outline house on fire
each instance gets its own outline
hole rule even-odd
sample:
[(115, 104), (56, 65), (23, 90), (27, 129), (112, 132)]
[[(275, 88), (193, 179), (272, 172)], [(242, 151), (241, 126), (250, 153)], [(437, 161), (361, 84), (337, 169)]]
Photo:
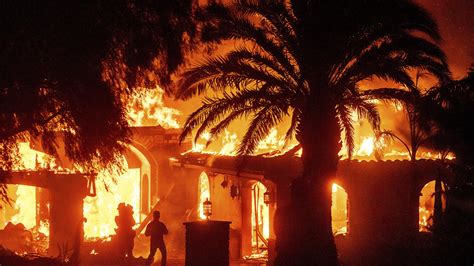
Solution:
[[(136, 230), (138, 234), (143, 233), (143, 227), (149, 220), (151, 211), (158, 209), (170, 232), (166, 238), (169, 258), (183, 258), (185, 250), (185, 229), (182, 223), (203, 219), (202, 203), (209, 199), (212, 203), (212, 220), (230, 221), (230, 259), (265, 256), (266, 251), (272, 258), (275, 235), (273, 228), (273, 216), (278, 207), (288, 204), (291, 180), (301, 172), (301, 163), (298, 156), (287, 154), (276, 156), (247, 156), (243, 168), (237, 168), (238, 157), (189, 152), (192, 143), (188, 142), (178, 145), (179, 130), (156, 126), (132, 128), (133, 136), (125, 156), (128, 168), (134, 174), (129, 176), (139, 184), (135, 201), (138, 225)], [(451, 174), (439, 160), (419, 160), (415, 162), (415, 179), (410, 161), (370, 161), (342, 160), (339, 165), (338, 174), (334, 177), (332, 217), (339, 252), (351, 253), (361, 249), (387, 246), (404, 241), (408, 231), (415, 227), (423, 231), (429, 217), (429, 206), (413, 206), (410, 196), (415, 195), (429, 199), (431, 195), (424, 192), (424, 188), (433, 185), (436, 178), (448, 183)], [(80, 210), (62, 212), (68, 223), (83, 226), (83, 214), (88, 221), (84, 224), (93, 222), (84, 210), (84, 201), (94, 196), (92, 177), (85, 175), (74, 175), (78, 183), (66, 193), (57, 192), (61, 182), (73, 180), (73, 175), (49, 174), (55, 178), (40, 177), (30, 171), (29, 175), (18, 173), (10, 183), (31, 185), (51, 190), (50, 205), (50, 228), (49, 245), (51, 254), (58, 254), (57, 245), (67, 243), (72, 245), (77, 237), (76, 231), (66, 230), (67, 225), (56, 219), (55, 211), (62, 202), (68, 202), (67, 210)], [(28, 177), (36, 175), (38, 182), (28, 182)], [(61, 158), (62, 168), (68, 168), (67, 160)], [(53, 179), (57, 181), (48, 185), (39, 184)], [(40, 144), (32, 145), (33, 149), (41, 150)], [(117, 208), (104, 205), (103, 208)], [(84, 241), (91, 241), (86, 236)]]

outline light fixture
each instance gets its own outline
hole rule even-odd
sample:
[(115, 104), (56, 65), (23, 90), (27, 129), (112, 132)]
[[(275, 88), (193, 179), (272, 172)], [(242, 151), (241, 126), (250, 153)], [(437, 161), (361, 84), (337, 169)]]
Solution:
[(211, 215), (212, 215), (212, 202), (207, 198), (205, 199), (207, 200), (203, 202), (203, 213), (206, 217), (208, 221), (209, 220)]
[(230, 195), (232, 199), (233, 199), (238, 196), (239, 196), (239, 190), (238, 186), (237, 186), (234, 184), (232, 184), (230, 188)]
[(267, 204), (267, 205), (271, 203), (271, 194), (268, 189), (263, 195), (263, 199), (265, 204)]
[(228, 186), (228, 179), (227, 175), (224, 175), (224, 179), (222, 183), (221, 184), (222, 187), (225, 188)]

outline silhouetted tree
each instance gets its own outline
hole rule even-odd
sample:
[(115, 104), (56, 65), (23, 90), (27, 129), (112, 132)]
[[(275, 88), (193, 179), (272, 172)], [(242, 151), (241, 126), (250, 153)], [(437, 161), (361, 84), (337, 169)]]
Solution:
[(435, 136), (439, 149), (452, 151), (456, 157), (453, 161), (448, 161), (448, 165), (455, 174), (446, 191), (446, 207), (439, 224), (434, 227), (436, 234), (435, 242), (436, 254), (436, 263), (447, 264), (468, 264), (474, 262), (474, 256), (472, 252), (474, 245), (474, 230), (472, 226), (474, 222), (474, 215), (468, 205), (474, 203), (474, 177), (473, 173), (474, 161), (474, 142), (472, 138), (474, 113), (474, 69), (472, 66), (464, 78), (440, 86), (434, 87), (429, 91), (429, 95), (436, 104), (431, 110), (432, 118), (438, 127)]
[[(216, 4), (207, 9), (208, 24), (203, 29), (203, 37), (207, 41), (217, 43), (235, 40), (234, 48), (223, 55), (213, 57), (186, 72), (180, 83), (180, 97), (185, 99), (209, 89), (216, 92), (217, 96), (206, 98), (202, 106), (189, 116), (182, 134), (183, 138), (197, 128), (196, 139), (207, 130), (214, 136), (220, 133), (234, 120), (243, 117), (250, 117), (249, 126), (238, 150), (238, 154), (251, 154), (269, 131), (287, 116), (291, 116), (291, 124), (287, 134), (288, 140), (295, 135), (302, 148), (303, 175), (294, 181), (293, 202), (286, 215), (290, 219), (282, 225), (290, 237), (284, 245), (277, 234), (278, 260), (281, 264), (290, 263), (296, 265), (337, 265), (337, 255), (331, 228), (331, 212), (330, 183), (336, 172), (341, 147), (340, 134), (342, 130), (350, 156), (354, 146), (351, 110), (356, 110), (359, 116), (367, 118), (375, 129), (379, 129), (379, 116), (374, 103), (370, 100), (386, 95), (375, 90), (361, 91), (359, 82), (375, 77), (400, 83), (411, 89), (416, 89), (408, 73), (411, 69), (421, 68), (443, 80), (449, 76), (444, 54), (434, 43), (411, 33), (422, 32), (434, 40), (440, 40), (436, 24), (426, 11), (411, 1), (263, 1), (241, 0), (228, 5)], [(390, 92), (407, 93), (403, 90), (390, 89)]]
[(437, 127), (436, 136), (440, 145), (439, 149), (447, 149), (453, 151), (456, 156), (456, 161), (460, 164), (474, 166), (474, 141), (472, 137), (472, 133), (474, 129), (471, 122), (474, 120), (474, 67), (470, 67), (468, 74), (464, 78), (450, 82), (441, 86), (434, 87), (428, 92), (429, 96), (436, 105), (431, 111), (432, 120), (436, 123)]
[[(395, 130), (397, 131), (383, 130), (377, 133), (377, 141), (380, 141), (388, 139), (395, 140), (401, 143), (408, 153), (409, 158), (413, 162), (416, 160), (419, 149), (424, 146), (432, 146), (431, 140), (434, 135), (436, 126), (433, 120), (431, 111), (435, 104), (430, 95), (419, 88), (419, 81), (425, 74), (419, 71), (416, 71), (414, 89), (406, 92), (399, 92), (398, 90), (388, 89), (384, 89), (373, 93), (383, 93), (379, 98), (394, 100), (403, 106), (403, 111), (405, 112), (408, 125), (399, 125)], [(382, 149), (376, 150), (376, 156), (383, 157), (383, 148), (380, 144), (375, 146)]]
[(0, 129), (1, 169), (9, 170), (18, 158), (17, 143), (31, 137), (41, 137), (47, 151), (52, 153), (56, 151), (58, 131), (64, 140), (67, 155), (73, 160), (86, 166), (106, 166), (121, 152), (128, 137), (127, 123), (123, 103), (134, 87), (158, 84), (169, 90), (170, 76), (179, 67), (195, 36), (193, 13), (196, 7), (192, 0), (168, 1), (101, 0), (92, 2), (76, 1), (27, 1), (19, 0), (0, 4)]

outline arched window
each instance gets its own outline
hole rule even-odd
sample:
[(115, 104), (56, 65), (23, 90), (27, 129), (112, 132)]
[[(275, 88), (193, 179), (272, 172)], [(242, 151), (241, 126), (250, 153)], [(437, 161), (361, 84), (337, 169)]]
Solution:
[(332, 203), (331, 207), (332, 225), (333, 234), (344, 234), (348, 233), (348, 195), (344, 189), (340, 186), (333, 182), (332, 189)]
[(440, 180), (438, 184), (438, 189), (435, 179), (425, 185), (422, 189), (420, 194), (419, 203), (419, 232), (431, 232), (433, 227), (433, 223), (435, 219), (435, 209), (437, 208), (442, 213), (445, 208), (445, 193), (444, 195), (445, 187), (444, 185)]
[(202, 172), (199, 177), (199, 185), (198, 183), (199, 189), (198, 196), (199, 198), (198, 215), (200, 219), (204, 220), (207, 217), (204, 215), (203, 208), (203, 204), (207, 199), (211, 200), (210, 195), (210, 185), (208, 175), (204, 172)]
[(270, 231), (269, 218), (269, 209), (268, 205), (264, 203), (264, 194), (267, 189), (262, 183), (258, 182), (252, 186), (252, 242), (253, 250), (258, 254), (261, 250), (258, 249), (266, 246)]

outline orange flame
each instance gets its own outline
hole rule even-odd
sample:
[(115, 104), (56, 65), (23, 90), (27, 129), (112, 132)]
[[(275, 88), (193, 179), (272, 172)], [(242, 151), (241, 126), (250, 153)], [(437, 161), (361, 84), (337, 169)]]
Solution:
[(123, 202), (132, 206), (134, 211), (134, 218), (137, 223), (140, 219), (139, 213), (140, 209), (140, 169), (131, 168), (115, 179), (117, 182), (110, 183), (110, 180), (114, 180), (114, 176), (108, 172), (102, 170), (98, 175), (98, 179), (107, 182), (108, 192), (104, 184), (97, 184), (97, 196), (85, 198), (83, 213), (87, 221), (84, 225), (84, 233), (86, 238), (103, 238), (115, 234), (114, 228), (116, 228), (115, 220), (115, 216), (118, 215), (117, 207), (119, 203)]
[(127, 103), (127, 108), (129, 119), (129, 124), (136, 127), (141, 126), (161, 126), (165, 128), (179, 128), (180, 126), (176, 118), (182, 113), (175, 109), (164, 106), (163, 97), (164, 99), (164, 92), (161, 88), (157, 87), (153, 89), (141, 88), (137, 88), (131, 98)]

